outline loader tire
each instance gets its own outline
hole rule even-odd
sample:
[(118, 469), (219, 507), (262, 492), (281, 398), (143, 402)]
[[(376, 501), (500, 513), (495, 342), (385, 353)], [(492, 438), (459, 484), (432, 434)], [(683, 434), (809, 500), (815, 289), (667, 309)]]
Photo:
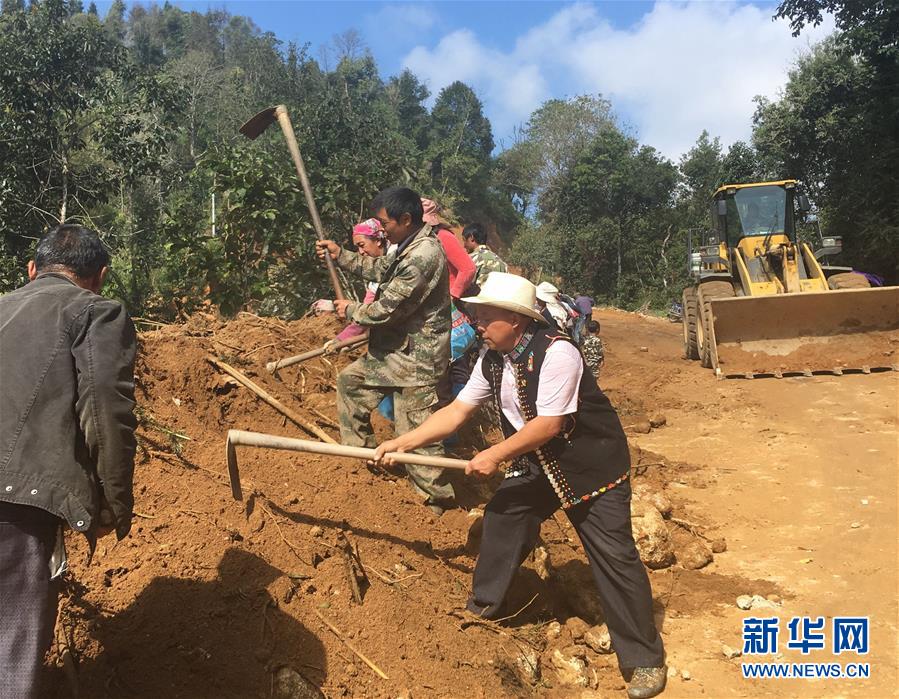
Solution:
[(735, 296), (733, 285), (729, 282), (721, 281), (709, 281), (700, 285), (698, 293), (699, 315), (697, 326), (701, 326), (700, 360), (703, 367), (712, 368), (713, 364), (713, 346), (711, 300), (719, 298), (729, 298)]
[(853, 272), (835, 274), (828, 278), (828, 282), (829, 288), (833, 290), (848, 289), (870, 288), (870, 283), (864, 275)]
[(698, 307), (697, 291), (695, 287), (688, 287), (684, 289), (682, 299), (682, 321), (684, 345), (684, 354), (687, 359), (695, 360), (700, 358), (697, 340), (697, 329)]

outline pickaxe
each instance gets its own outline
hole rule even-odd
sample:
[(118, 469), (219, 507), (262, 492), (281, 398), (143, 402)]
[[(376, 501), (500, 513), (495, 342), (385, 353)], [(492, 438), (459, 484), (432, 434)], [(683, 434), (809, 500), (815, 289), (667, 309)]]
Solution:
[[(270, 125), (276, 120), (279, 122), (295, 165), (304, 193), (318, 240), (324, 240), (325, 236), (306, 171), (285, 105), (278, 105), (266, 109), (258, 113), (241, 126), (239, 132), (251, 140), (255, 140)], [(336, 271), (333, 261), (329, 255), (325, 255), (325, 260), (329, 275), (336, 299), (340, 300), (345, 299)]]

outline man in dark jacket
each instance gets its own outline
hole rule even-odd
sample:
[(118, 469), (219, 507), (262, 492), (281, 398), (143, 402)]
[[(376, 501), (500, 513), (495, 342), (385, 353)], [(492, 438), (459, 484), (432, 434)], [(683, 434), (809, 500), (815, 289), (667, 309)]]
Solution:
[(135, 446), (134, 387), (135, 331), (123, 305), (98, 295), (108, 270), (109, 256), (95, 232), (66, 223), (49, 231), (38, 243), (34, 260), (28, 263), (29, 284), (0, 298), (0, 697), (39, 697), (39, 679), (44, 655), (52, 639), (57, 603), (56, 581), (65, 570), (62, 525), (87, 535), (92, 551), (98, 538), (114, 531), (120, 540), (130, 531), (133, 505), (132, 483)]
[(653, 620), (650, 584), (631, 532), (629, 458), (627, 441), (616, 412), (584, 366), (584, 361), (570, 337), (549, 326), (535, 308), (536, 288), (527, 280), (515, 275), (491, 272), (477, 297), (463, 299), (476, 315), (476, 322), (486, 346), (468, 382), (454, 402), (434, 414), (418, 428), (378, 447), (375, 456), (389, 464), (388, 451), (408, 451), (452, 435), (485, 403), (493, 401), (499, 406), (504, 440), (474, 455), (465, 472), (485, 477), (495, 473), (502, 462), (508, 463), (504, 480), (486, 507), (481, 545), (468, 610), (485, 618), (500, 618), (502, 602), (519, 566), (534, 547), (542, 524), (561, 506), (579, 535), (596, 581), (598, 595), (619, 664), (629, 681), (628, 697), (646, 699), (662, 692), (666, 681), (663, 643)]

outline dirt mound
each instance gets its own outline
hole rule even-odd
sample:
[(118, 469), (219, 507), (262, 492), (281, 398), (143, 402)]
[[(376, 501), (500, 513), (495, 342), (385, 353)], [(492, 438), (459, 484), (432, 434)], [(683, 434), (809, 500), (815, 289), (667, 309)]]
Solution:
[[(228, 323), (211, 314), (197, 314), (184, 324), (141, 333), (137, 377), (140, 425), (135, 489), (136, 515), (131, 536), (124, 541), (102, 540), (92, 562), (86, 566), (86, 547), (79, 537), (68, 538), (72, 571), (61, 603), (60, 630), (77, 655), (82, 696), (252, 697), (277, 696), (313, 696), (318, 686), (329, 696), (495, 696), (527, 693), (531, 686), (562, 696), (568, 683), (607, 690), (623, 687), (613, 656), (597, 652), (567, 626), (555, 630), (554, 621), (594, 625), (602, 622), (589, 569), (572, 527), (560, 513), (546, 523), (538, 555), (526, 562), (507, 603), (510, 620), (505, 624), (473, 623), (463, 615), (477, 548), (480, 511), (490, 490), (460, 483), (462, 509), (437, 518), (421, 505), (403, 477), (369, 470), (362, 462), (263, 450), (239, 450), (245, 502), (231, 499), (224, 455), (224, 436), (232, 428), (307, 437), (298, 427), (209, 363), (210, 355), (228, 362), (308, 421), (337, 437), (334, 377), (359, 351), (314, 360), (269, 374), (264, 363), (319, 346), (340, 328), (333, 318), (305, 319), (289, 323), (243, 314)], [(672, 483), (701, 487), (705, 476), (685, 464), (671, 464), (650, 453), (634, 449), (634, 481), (642, 502), (662, 512), (675, 559), (697, 539), (718, 537), (713, 523), (691, 523)], [(712, 573), (677, 568), (652, 572), (661, 627), (665, 614), (684, 614), (696, 606), (727, 602), (747, 585)], [(615, 394), (628, 393), (629, 413), (653, 412), (622, 385)], [(381, 678), (358, 654), (363, 654), (390, 679)], [(58, 697), (68, 696), (60, 669)]]

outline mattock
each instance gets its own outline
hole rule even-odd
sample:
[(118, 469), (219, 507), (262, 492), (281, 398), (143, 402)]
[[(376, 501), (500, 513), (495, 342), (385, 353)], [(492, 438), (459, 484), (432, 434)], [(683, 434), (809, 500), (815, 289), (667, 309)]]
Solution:
[[(268, 108), (256, 114), (239, 128), (239, 132), (251, 140), (255, 140), (263, 132), (276, 120), (279, 122), (293, 160), (305, 197), (312, 221), (318, 240), (324, 240), (325, 236), (317, 207), (315, 203), (306, 170), (286, 107), (284, 104)], [(345, 299), (339, 280), (334, 263), (329, 254), (325, 254), (325, 260), (329, 275), (336, 299), (341, 300)]]
[[(226, 455), (232, 492), (235, 500), (243, 501), (235, 446), (248, 446), (345, 457), (364, 460), (374, 460), (375, 449), (357, 447), (284, 437), (262, 433), (239, 430), (229, 430), (226, 442)], [(384, 455), (399, 464), (416, 465), (461, 470), (465, 470), (468, 464), (466, 460), (417, 454), (413, 452), (391, 452)]]

